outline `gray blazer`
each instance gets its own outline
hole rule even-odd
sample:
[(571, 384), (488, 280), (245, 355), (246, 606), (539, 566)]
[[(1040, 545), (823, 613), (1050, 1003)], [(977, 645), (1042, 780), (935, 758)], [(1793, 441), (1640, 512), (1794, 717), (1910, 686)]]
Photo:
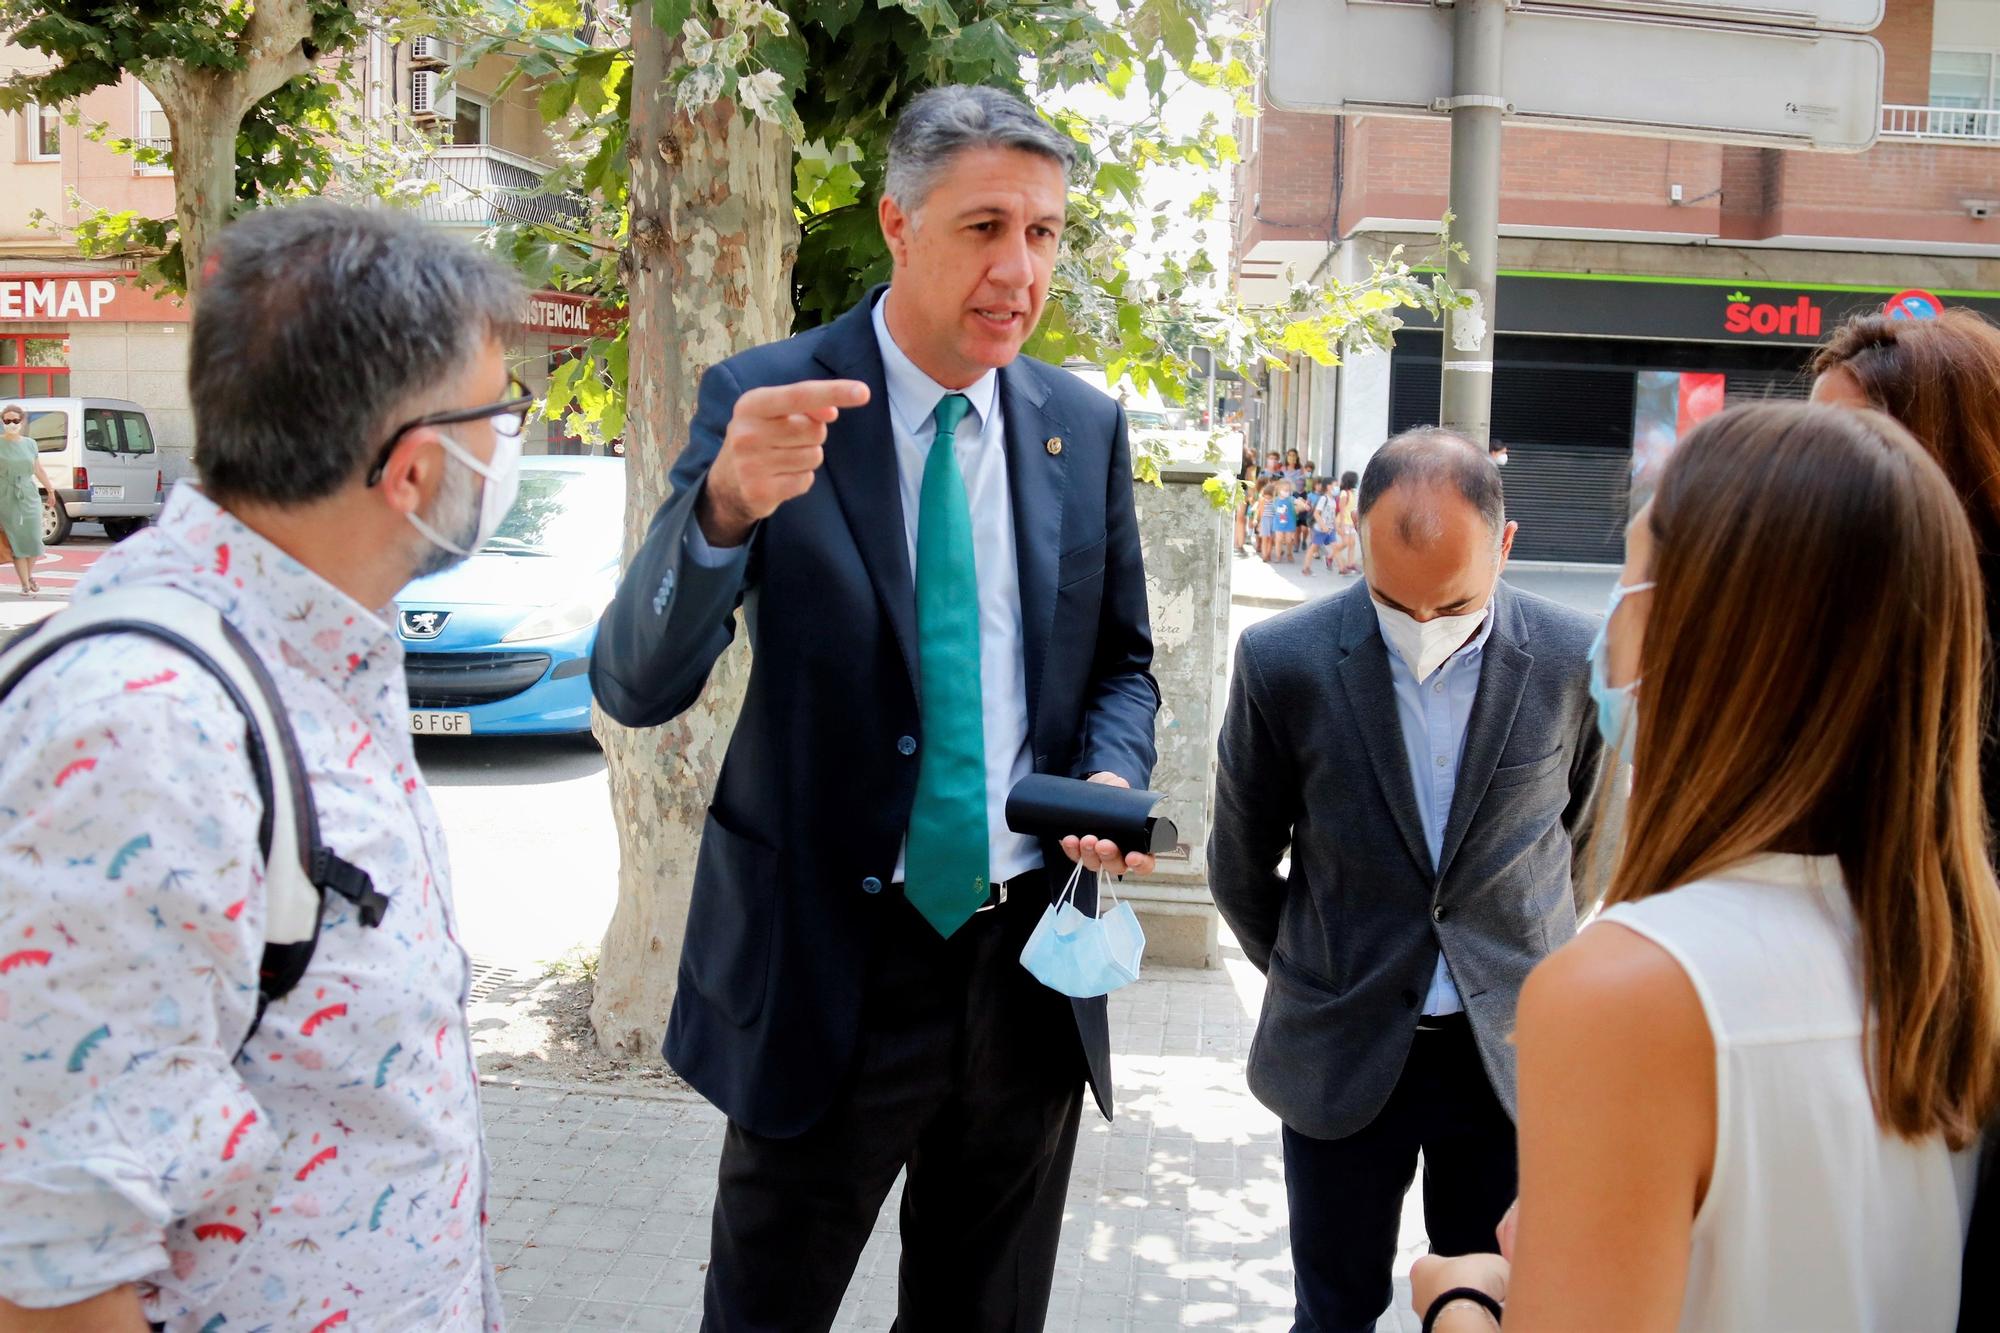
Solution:
[[(1573, 935), (1584, 894), (1572, 860), (1573, 838), (1585, 830), (1603, 752), (1588, 691), (1588, 650), (1596, 620), (1501, 584), (1439, 865), (1432, 866), (1401, 734), (1385, 644), (1365, 584), (1251, 627), (1241, 638), (1222, 735), (1210, 869), (1214, 899), (1252, 962), (1268, 976), (1268, 990), (1248, 1065), (1251, 1091), (1293, 1129), (1314, 1138), (1339, 1139), (1368, 1126), (1387, 1101), (1403, 1069), (1440, 949), (1445, 952), (1492, 1084), (1511, 1113), (1516, 1101), (1515, 1058), (1509, 1040), (1520, 990), (1531, 967)], [(1290, 875), (1277, 871), (1289, 845)]]

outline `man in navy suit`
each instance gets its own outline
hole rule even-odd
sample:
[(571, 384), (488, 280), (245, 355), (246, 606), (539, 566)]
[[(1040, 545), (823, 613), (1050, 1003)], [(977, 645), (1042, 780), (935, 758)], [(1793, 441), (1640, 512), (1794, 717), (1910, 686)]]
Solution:
[(1035, 772), (1143, 787), (1155, 762), (1152, 651), (1123, 410), (1075, 377), (1018, 354), (1040, 318), (1064, 227), (1072, 145), (1018, 99), (991, 89), (947, 86), (912, 101), (894, 133), (880, 218), (894, 262), (892, 282), (829, 326), (736, 356), (705, 372), (692, 431), (664, 505), (601, 626), (591, 679), (604, 710), (627, 725), (658, 725), (695, 703), (742, 610), (754, 652), (751, 678), (705, 827), (665, 1052), (670, 1065), (727, 1114), (703, 1326), (715, 1330), (829, 1328), (885, 1196), (905, 1169), (898, 1327), (910, 1333), (1043, 1327), (1086, 1079), (1107, 1118), (1113, 1105), (1104, 999), (1072, 1001), (1040, 985), (1018, 962), (1025, 940), (1078, 861), (1086, 870), (1148, 871), (1151, 858), (1085, 837), (1046, 846), (1008, 831), (1002, 809), (1014, 781)]

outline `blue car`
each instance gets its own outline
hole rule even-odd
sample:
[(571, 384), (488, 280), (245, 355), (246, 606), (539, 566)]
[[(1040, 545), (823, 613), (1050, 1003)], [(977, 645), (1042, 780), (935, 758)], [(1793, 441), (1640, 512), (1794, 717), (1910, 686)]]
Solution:
[(451, 570), (413, 582), (397, 597), (399, 629), (405, 651), (413, 733), (422, 736), (578, 734), (590, 731), (592, 701), (587, 672), (598, 621), (616, 588), (623, 522), (624, 460), (616, 458), (548, 456), (523, 458), (518, 500), (487, 547)]

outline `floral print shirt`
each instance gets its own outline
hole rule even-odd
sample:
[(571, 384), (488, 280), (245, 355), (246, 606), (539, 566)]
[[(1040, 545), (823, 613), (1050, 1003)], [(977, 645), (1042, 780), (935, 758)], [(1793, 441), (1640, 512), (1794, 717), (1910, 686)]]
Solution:
[(390, 626), (184, 484), (174, 492), (157, 526), (107, 552), (78, 591), (79, 599), (115, 588), (171, 585), (215, 605), (245, 634), (275, 679), (301, 747), (327, 845), (368, 872), (391, 903), (379, 928), (364, 928), (345, 900), (328, 895), (314, 959), (300, 986), (268, 1010), (250, 1041), (263, 939), (258, 789), (244, 751), (246, 724), (218, 683), (175, 648), (140, 636), (100, 636), (60, 650), (0, 701), (0, 1296), (30, 1308), (68, 1305), (128, 1282), (138, 1285), (149, 1317), (175, 1333), (499, 1329), (502, 1312), (485, 1245), (487, 1171), (465, 1007), (471, 968), (456, 936), (442, 831), (410, 747), (401, 646)]

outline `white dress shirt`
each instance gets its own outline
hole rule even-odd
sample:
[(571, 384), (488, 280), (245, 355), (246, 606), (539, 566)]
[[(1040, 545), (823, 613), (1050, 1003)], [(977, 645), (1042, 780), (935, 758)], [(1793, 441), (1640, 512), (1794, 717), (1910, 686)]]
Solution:
[[(1490, 636), (1493, 620), (1490, 609), (1473, 637), (1422, 683), (1393, 646), (1388, 655), (1399, 721), (1423, 829), (1433, 868), (1441, 858), (1443, 833), (1451, 812), (1473, 706), (1477, 696), (1485, 643)], [(1421, 1012), (1428, 1017), (1462, 1012), (1463, 1006), (1441, 948), (1431, 986)]]
[[(965, 485), (972, 526), (980, 616), (980, 660), (992, 883), (1001, 883), (1044, 864), (1037, 840), (1009, 831), (1003, 809), (1014, 784), (1034, 770), (1027, 709), (1025, 649), (1013, 512), (997, 371), (990, 371), (965, 389), (951, 390), (937, 383), (901, 350), (888, 329), (885, 311), (893, 292), (875, 305), (873, 323), (884, 367), (890, 417), (897, 455), (902, 514), (912, 579), (916, 565), (923, 474), (935, 432), (935, 407), (949, 392), (963, 393), (972, 407), (954, 435), (957, 457)], [(745, 548), (713, 549), (694, 522), (687, 527), (687, 551), (699, 564), (716, 569), (743, 557)], [(904, 879), (904, 855), (900, 850), (894, 880)]]
[(60, 650), (0, 703), (0, 940), (0, 1057), (7, 1133), (0, 1141), (0, 1298), (35, 1308), (69, 1304), (135, 1282), (149, 1318), (173, 1333), (245, 1329), (468, 1333), (498, 1329), (503, 1315), (486, 1244), (487, 1171), (465, 1005), (471, 971), (457, 937), (444, 837), (411, 748), (403, 650), (393, 628), (183, 483), (153, 528), (108, 551), (77, 591), (78, 601), (114, 588), (176, 586), (217, 607), (247, 638), (273, 678), (295, 731), (327, 844), (366, 870), (391, 903), (379, 928), (361, 928), (347, 904), (329, 895), (313, 960), (298, 988), (271, 1007), (238, 1057), (254, 1014), (265, 915), (256, 831), (263, 807), (244, 747), (246, 724), (219, 684), (176, 649), (152, 639), (107, 634)]

